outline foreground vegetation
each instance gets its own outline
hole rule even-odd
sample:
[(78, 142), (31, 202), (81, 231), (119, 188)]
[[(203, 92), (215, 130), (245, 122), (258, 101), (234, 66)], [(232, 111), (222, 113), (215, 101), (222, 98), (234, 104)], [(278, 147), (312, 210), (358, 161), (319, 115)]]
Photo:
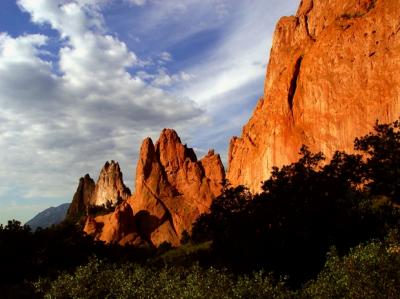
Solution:
[(227, 186), (222, 195), (213, 202), (210, 213), (202, 215), (193, 226), (192, 236), (185, 235), (185, 245), (179, 248), (172, 248), (166, 244), (157, 248), (150, 247), (132, 248), (99, 243), (84, 235), (73, 225), (65, 223), (60, 226), (34, 232), (14, 221), (4, 227), (0, 226), (0, 254), (1, 270), (0, 290), (2, 297), (51, 298), (314, 298), (400, 298), (400, 152), (400, 121), (390, 124), (376, 125), (373, 133), (355, 140), (355, 148), (361, 155), (337, 152), (331, 161), (326, 162), (322, 153), (311, 153), (305, 146), (301, 150), (301, 157), (298, 162), (273, 170), (271, 178), (263, 183), (261, 194), (253, 195), (244, 187), (231, 188)]
[(159, 269), (127, 263), (121, 264), (107, 264), (93, 257), (86, 265), (77, 268), (72, 274), (64, 273), (53, 281), (42, 279), (35, 283), (36, 290), (43, 296), (47, 298), (216, 298), (387, 298), (398, 298), (400, 291), (400, 244), (397, 239), (383, 242), (373, 241), (352, 249), (349, 254), (340, 258), (334, 250), (330, 252), (325, 266), (318, 277), (297, 290), (290, 289), (284, 279), (276, 280), (272, 274), (267, 274), (261, 271), (245, 275), (234, 275), (230, 271), (212, 268), (203, 268), (196, 265), (188, 267), (173, 266)]

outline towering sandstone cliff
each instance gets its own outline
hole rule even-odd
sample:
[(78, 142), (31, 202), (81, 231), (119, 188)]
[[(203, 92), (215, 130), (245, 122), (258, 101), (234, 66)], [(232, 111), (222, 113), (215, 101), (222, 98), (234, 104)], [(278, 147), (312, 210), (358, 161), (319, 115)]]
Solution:
[(139, 244), (147, 242), (157, 245), (167, 241), (173, 245), (179, 245), (183, 231), (190, 231), (193, 223), (199, 215), (209, 210), (212, 200), (221, 194), (225, 176), (225, 172), (219, 156), (211, 151), (202, 159), (198, 161), (194, 151), (183, 144), (175, 131), (170, 129), (164, 129), (155, 145), (150, 138), (145, 139), (142, 145), (136, 171), (135, 194), (126, 200), (128, 193), (123, 192), (126, 188), (123, 183), (118, 164), (106, 164), (101, 173), (96, 186), (88, 175), (81, 179), (77, 192), (74, 197), (75, 205), (83, 208), (87, 202), (102, 204), (107, 199), (124, 194), (122, 203), (118, 205), (114, 212), (103, 215), (86, 217), (84, 231), (99, 240), (107, 242), (117, 242), (121, 244)]
[(264, 94), (248, 123), (244, 128), (240, 138), (234, 137), (231, 141), (229, 152), (229, 167), (227, 177), (232, 185), (244, 184), (254, 191), (258, 191), (262, 181), (269, 177), (272, 166), (280, 166), (297, 160), (300, 146), (307, 143), (313, 151), (323, 151), (329, 158), (336, 149), (349, 151), (353, 149), (353, 139), (369, 132), (377, 119), (381, 122), (391, 122), (400, 116), (400, 1), (394, 0), (302, 0), (296, 16), (282, 18), (276, 27), (265, 84)]

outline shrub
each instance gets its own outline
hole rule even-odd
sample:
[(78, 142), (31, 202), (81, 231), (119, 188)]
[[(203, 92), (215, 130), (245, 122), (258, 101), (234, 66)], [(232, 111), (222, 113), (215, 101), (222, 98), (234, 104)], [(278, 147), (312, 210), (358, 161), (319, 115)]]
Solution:
[(388, 243), (377, 241), (372, 241), (364, 245), (360, 245), (351, 250), (347, 256), (343, 257), (339, 257), (336, 251), (332, 250), (329, 254), (325, 267), (316, 280), (308, 283), (303, 292), (303, 297), (308, 298), (375, 298), (399, 298), (400, 294), (400, 242)]
[(272, 277), (261, 272), (257, 272), (251, 275), (236, 278), (225, 270), (218, 270), (214, 268), (203, 269), (197, 265), (187, 268), (174, 267), (170, 268), (153, 269), (131, 264), (108, 264), (96, 258), (92, 258), (87, 265), (78, 267), (73, 274), (63, 273), (54, 281), (40, 280), (34, 284), (38, 293), (46, 298), (290, 298), (291, 294), (286, 287), (284, 281), (275, 281)]

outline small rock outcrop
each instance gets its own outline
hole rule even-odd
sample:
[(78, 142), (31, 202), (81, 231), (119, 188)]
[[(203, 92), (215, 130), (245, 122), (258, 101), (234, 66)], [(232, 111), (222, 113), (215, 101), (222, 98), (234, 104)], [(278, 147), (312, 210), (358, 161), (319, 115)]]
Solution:
[(246, 184), (254, 193), (260, 190), (261, 182), (268, 178), (273, 166), (281, 166), (298, 160), (298, 153), (302, 144), (308, 145), (312, 151), (323, 151), (329, 158), (335, 150), (352, 151), (354, 138), (368, 133), (377, 119), (384, 123), (393, 122), (400, 114), (400, 47), (400, 1), (382, 0), (302, 0), (296, 16), (281, 18), (276, 28), (265, 83), (264, 94), (254, 111), (252, 117), (244, 127), (241, 138), (234, 137), (230, 143), (227, 179), (233, 186)]
[(73, 197), (73, 199), (69, 207), (67, 212), (66, 219), (73, 222), (77, 222), (83, 217), (87, 215), (87, 211), (89, 206), (90, 206), (92, 197), (95, 189), (95, 183), (88, 173), (84, 177), (80, 178), (79, 182), (78, 187)]
[(129, 198), (131, 195), (130, 189), (126, 187), (123, 180), (123, 175), (117, 162), (112, 161), (110, 162), (106, 162), (100, 173), (93, 195), (91, 199), (91, 205), (99, 206), (107, 204), (109, 202), (114, 205)]
[(137, 166), (136, 175), (135, 192), (129, 201), (134, 210), (138, 225), (140, 230), (149, 241), (156, 245), (167, 242), (178, 246), (181, 236), (184, 231), (190, 232), (193, 223), (199, 215), (209, 210), (212, 200), (221, 194), (225, 175), (224, 168), (219, 156), (211, 151), (202, 160), (198, 161), (194, 151), (183, 144), (175, 131), (170, 129), (164, 129), (155, 145), (150, 138), (145, 139), (141, 147), (139, 160)]
[(115, 205), (128, 199), (131, 195), (130, 189), (126, 187), (123, 181), (123, 176), (118, 163), (113, 161), (110, 162), (106, 162), (100, 173), (97, 183), (87, 174), (82, 178), (80, 179), (79, 184), (67, 213), (66, 219), (76, 222), (80, 220), (83, 217), (88, 215), (88, 210), (90, 206), (100, 206), (108, 204)]

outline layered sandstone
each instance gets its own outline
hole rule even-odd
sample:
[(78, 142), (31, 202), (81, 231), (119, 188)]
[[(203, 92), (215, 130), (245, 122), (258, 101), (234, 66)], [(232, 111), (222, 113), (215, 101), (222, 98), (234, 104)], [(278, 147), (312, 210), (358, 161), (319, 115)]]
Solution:
[(253, 192), (260, 190), (261, 181), (267, 179), (273, 166), (282, 166), (298, 159), (298, 151), (302, 144), (306, 144), (314, 151), (323, 151), (329, 158), (335, 150), (352, 151), (354, 138), (368, 133), (377, 119), (381, 122), (391, 122), (400, 116), (400, 77), (398, 73), (400, 66), (400, 1), (384, 0), (303, 0), (295, 16), (282, 18), (276, 28), (266, 78), (263, 98), (259, 102), (251, 118), (244, 128), (240, 138), (235, 137), (231, 140), (229, 152), (229, 167), (227, 177), (232, 185), (246, 184)]
[(219, 156), (212, 151), (202, 159), (198, 161), (194, 151), (183, 144), (175, 131), (170, 129), (164, 129), (155, 145), (149, 137), (142, 144), (136, 172), (135, 195), (128, 201), (132, 206), (138, 221), (139, 228), (143, 235), (154, 244), (158, 245), (166, 241), (174, 245), (178, 245), (183, 231), (191, 232), (191, 226), (199, 215), (209, 210), (212, 200), (221, 194), (225, 175), (224, 169)]

